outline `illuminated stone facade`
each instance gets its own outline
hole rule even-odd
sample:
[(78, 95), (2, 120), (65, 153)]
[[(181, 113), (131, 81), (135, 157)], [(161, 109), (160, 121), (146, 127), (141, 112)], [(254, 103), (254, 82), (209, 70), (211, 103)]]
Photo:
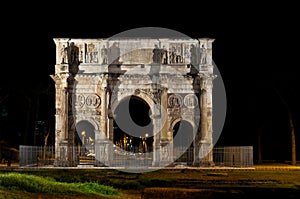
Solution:
[(114, 151), (114, 125), (115, 109), (122, 100), (130, 96), (134, 96), (144, 101), (150, 108), (153, 140), (151, 148), (151, 166), (166, 166), (171, 164), (176, 160), (174, 149), (174, 127), (177, 122), (184, 121), (190, 124), (193, 137), (193, 156), (192, 166), (213, 166), (212, 150), (213, 145), (212, 138), (212, 91), (214, 75), (213, 73), (212, 46), (213, 39), (208, 38), (194, 39), (170, 39), (166, 38), (156, 39), (141, 38), (97, 39), (77, 39), (55, 38), (56, 50), (56, 57), (55, 74), (51, 75), (55, 83), (56, 93), (56, 128), (55, 139), (56, 153), (55, 166), (78, 166), (80, 157), (76, 148), (76, 133), (84, 135), (82, 129), (78, 130), (78, 124), (85, 122), (92, 126), (93, 135), (90, 139), (94, 148), (95, 166), (111, 165)]

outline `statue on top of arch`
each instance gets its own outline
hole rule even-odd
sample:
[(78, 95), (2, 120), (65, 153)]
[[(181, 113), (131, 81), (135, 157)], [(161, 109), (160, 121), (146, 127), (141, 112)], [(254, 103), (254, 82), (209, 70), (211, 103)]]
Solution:
[(79, 58), (79, 49), (75, 44), (74, 42), (68, 43), (70, 42), (67, 42), (67, 46), (66, 48), (64, 44), (63, 47), (61, 54), (62, 52), (62, 60), (61, 64), (68, 64), (69, 66), (69, 72), (73, 74), (74, 75), (78, 72), (79, 68), (78, 67), (80, 63)]

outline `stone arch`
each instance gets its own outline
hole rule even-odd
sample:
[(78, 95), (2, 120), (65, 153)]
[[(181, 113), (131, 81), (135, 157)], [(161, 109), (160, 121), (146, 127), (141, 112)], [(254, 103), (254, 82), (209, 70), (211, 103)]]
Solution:
[(173, 129), (176, 123), (182, 120), (182, 118), (178, 118), (180, 117), (174, 119), (170, 122), (169, 129), (169, 130), (173, 132)]
[(196, 133), (197, 131), (196, 126), (193, 120), (192, 120), (188, 118), (185, 118), (180, 117), (173, 119), (170, 123), (169, 130), (170, 128), (171, 132), (176, 124), (177, 123), (181, 121), (185, 121), (190, 123), (192, 125), (193, 129), (193, 133)]
[(131, 97), (132, 96), (134, 96), (143, 100), (147, 103), (150, 108), (150, 109), (153, 115), (155, 112), (155, 103), (153, 99), (148, 96), (148, 95), (143, 93), (137, 94), (131, 93), (133, 94), (123, 95), (122, 96), (119, 100), (115, 100), (113, 101), (111, 106), (114, 111), (120, 103), (125, 100)]
[[(97, 131), (95, 127), (95, 122), (94, 125), (91, 121), (87, 120), (81, 120), (76, 123), (75, 135), (76, 133), (75, 137), (78, 136), (78, 138), (82, 139), (81, 135), (82, 131), (85, 131), (86, 132), (86, 136), (92, 137), (90, 138), (94, 141), (93, 142), (95, 141), (96, 133)], [(97, 128), (97, 125), (96, 126)]]
[(94, 127), (95, 131), (99, 131), (100, 127), (99, 129), (99, 124), (96, 122), (94, 118), (86, 118), (82, 119), (76, 120), (75, 124), (74, 122), (71, 128), (74, 130), (76, 130), (76, 127), (78, 123), (85, 121), (91, 123)]
[(152, 112), (153, 114), (155, 110), (154, 111), (155, 103), (153, 99), (149, 97), (150, 96), (144, 93), (140, 93), (138, 94), (134, 94), (132, 95), (140, 98), (144, 100), (149, 106)]
[[(184, 126), (182, 127), (186, 128), (188, 129), (182, 129), (185, 130), (190, 130), (193, 132), (182, 132), (184, 133), (188, 133), (190, 137), (189, 140), (190, 138), (191, 143), (191, 145), (193, 141), (195, 136), (194, 127), (194, 126), (191, 122), (184, 119), (180, 119), (182, 120), (175, 120), (177, 121), (172, 128), (173, 132), (173, 137), (174, 135), (174, 129), (178, 123), (179, 125), (184, 124)], [(185, 137), (188, 137), (188, 135), (185, 135)], [(177, 130), (179, 130), (178, 128)]]

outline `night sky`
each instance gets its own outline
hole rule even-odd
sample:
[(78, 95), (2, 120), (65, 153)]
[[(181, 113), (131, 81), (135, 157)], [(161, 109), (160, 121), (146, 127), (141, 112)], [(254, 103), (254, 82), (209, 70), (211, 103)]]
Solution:
[[(144, 27), (160, 27), (175, 30), (194, 38), (208, 37), (216, 39), (213, 45), (213, 59), (216, 64), (224, 82), (227, 98), (227, 113), (222, 135), (216, 144), (221, 145), (254, 145), (254, 157), (256, 157), (258, 128), (262, 130), (263, 159), (290, 160), (290, 138), (288, 118), (288, 111), (283, 101), (287, 104), (293, 116), (298, 147), (297, 159), (300, 159), (300, 136), (299, 132), (300, 112), (299, 82), (297, 69), (299, 65), (296, 59), (299, 55), (295, 56), (299, 42), (296, 19), (299, 12), (294, 12), (293, 5), (271, 5), (265, 6), (244, 5), (233, 5), (237, 8), (216, 10), (214, 6), (207, 8), (201, 7), (197, 8), (192, 6), (190, 10), (183, 13), (179, 11), (181, 6), (173, 7), (168, 10), (154, 10), (134, 9), (131, 13), (116, 9), (112, 7), (106, 12), (103, 7), (92, 11), (85, 7), (70, 5), (63, 6), (51, 5), (52, 11), (46, 4), (37, 9), (30, 8), (26, 9), (15, 9), (7, 16), (2, 16), (2, 42), (0, 92), (1, 124), (0, 128), (2, 140), (7, 140), (14, 145), (39, 143), (39, 140), (34, 140), (31, 135), (24, 136), (25, 129), (33, 133), (35, 120), (47, 121), (48, 128), (53, 128), (54, 122), (54, 83), (49, 75), (54, 74), (55, 56), (55, 45), (52, 39), (57, 37), (76, 38), (106, 38), (130, 29)], [(53, 143), (53, 135), (48, 144)]]

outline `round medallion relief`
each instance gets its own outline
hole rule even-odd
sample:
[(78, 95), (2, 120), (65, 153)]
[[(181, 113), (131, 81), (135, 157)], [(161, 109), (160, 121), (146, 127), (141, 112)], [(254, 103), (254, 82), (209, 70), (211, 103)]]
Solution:
[(196, 95), (194, 94), (189, 94), (185, 96), (184, 99), (184, 105), (189, 108), (195, 108), (198, 104), (198, 100)]
[(173, 94), (169, 96), (168, 101), (168, 106), (171, 107), (177, 107), (182, 106), (182, 97), (179, 95)]
[(96, 107), (97, 107), (101, 104), (101, 100), (99, 96), (95, 94), (91, 94), (93, 95), (88, 95), (85, 101), (87, 106)]

